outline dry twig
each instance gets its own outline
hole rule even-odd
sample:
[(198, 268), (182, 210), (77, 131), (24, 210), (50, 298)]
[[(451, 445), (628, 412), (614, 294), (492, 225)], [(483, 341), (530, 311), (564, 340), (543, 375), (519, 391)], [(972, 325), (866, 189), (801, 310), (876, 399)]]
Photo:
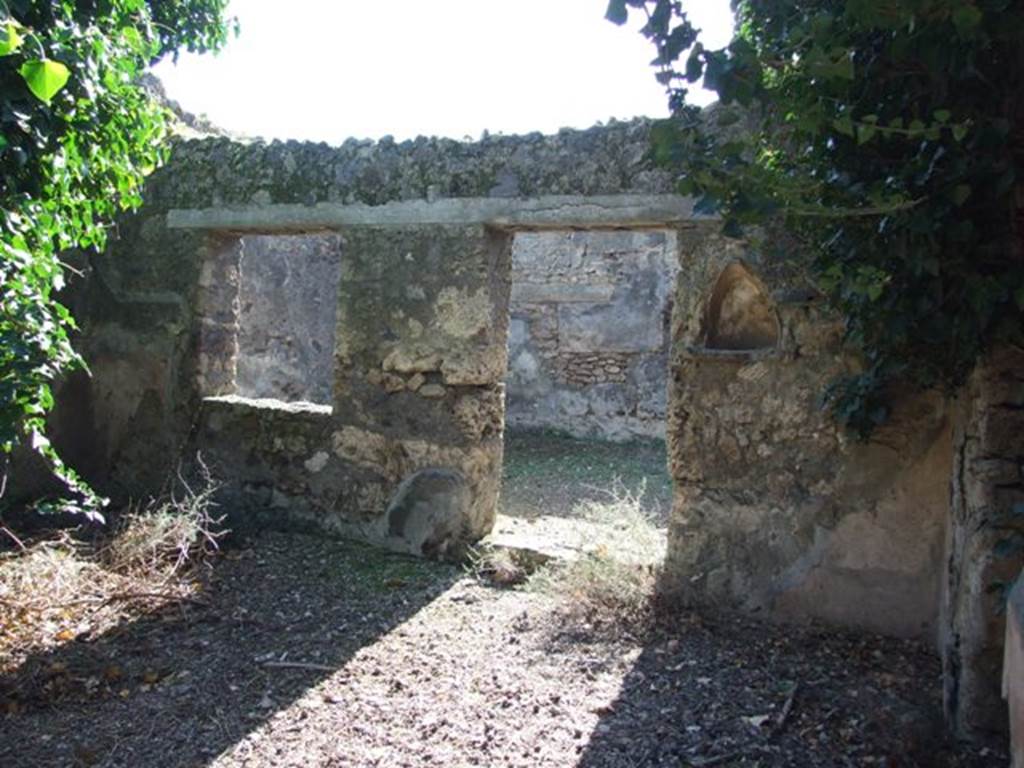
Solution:
[(298, 662), (276, 661), (267, 661), (262, 663), (262, 666), (270, 668), (295, 669), (312, 670), (316, 671), (335, 672), (337, 668), (326, 665)]
[(768, 738), (774, 738), (781, 732), (785, 725), (792, 710), (794, 702), (799, 686), (799, 681), (792, 686), (790, 691), (779, 715), (776, 719), (771, 732)]

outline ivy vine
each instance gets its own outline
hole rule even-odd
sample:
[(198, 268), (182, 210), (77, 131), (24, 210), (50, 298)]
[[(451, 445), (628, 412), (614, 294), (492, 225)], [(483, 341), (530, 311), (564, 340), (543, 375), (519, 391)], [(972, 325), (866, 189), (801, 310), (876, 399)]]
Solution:
[(103, 502), (59, 456), (46, 435), (46, 418), (54, 403), (53, 381), (84, 364), (70, 342), (76, 322), (57, 298), (69, 271), (60, 254), (71, 248), (103, 248), (112, 217), (120, 210), (139, 205), (142, 179), (165, 158), (166, 114), (139, 85), (139, 77), (151, 63), (182, 48), (198, 51), (221, 48), (229, 36), (223, 0), (0, 0), (0, 273), (0, 451), (7, 455), (22, 443), (41, 454), (71, 493), (61, 508), (98, 517)]
[[(1022, 256), (1024, 125), (1024, 5), (1012, 0), (744, 0), (734, 3), (736, 27), (732, 42), (723, 49), (706, 50), (686, 14), (687, 3), (674, 0), (611, 0), (606, 17), (621, 24), (632, 10), (646, 15), (643, 34), (655, 44), (657, 77), (667, 88), (672, 117), (654, 127), (653, 149), (656, 160), (677, 174), (679, 192), (696, 196), (699, 210), (721, 212), (726, 232), (738, 235), (745, 225), (779, 220), (804, 245), (807, 274), (845, 319), (847, 341), (862, 352), (862, 369), (831, 384), (824, 397), (838, 419), (863, 437), (888, 418), (891, 386), (896, 382), (955, 391), (987, 350), (1000, 343), (1021, 344), (1024, 315), (1024, 260)], [(700, 81), (716, 92), (723, 107), (705, 114), (685, 101), (688, 90)]]

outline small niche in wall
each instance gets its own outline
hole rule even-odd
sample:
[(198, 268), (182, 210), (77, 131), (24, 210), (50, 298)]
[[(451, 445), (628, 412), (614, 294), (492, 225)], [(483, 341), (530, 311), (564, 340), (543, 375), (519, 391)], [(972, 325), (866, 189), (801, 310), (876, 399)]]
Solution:
[(340, 234), (328, 233), (249, 235), (243, 236), (239, 294), (239, 319), (236, 394), (247, 398), (271, 398), (288, 402), (301, 401), (324, 404), (331, 403), (338, 290), (342, 244)]
[(704, 348), (711, 350), (750, 351), (776, 348), (779, 336), (779, 324), (772, 302), (760, 282), (746, 266), (735, 261), (724, 269), (718, 279), (712, 292), (705, 317)]

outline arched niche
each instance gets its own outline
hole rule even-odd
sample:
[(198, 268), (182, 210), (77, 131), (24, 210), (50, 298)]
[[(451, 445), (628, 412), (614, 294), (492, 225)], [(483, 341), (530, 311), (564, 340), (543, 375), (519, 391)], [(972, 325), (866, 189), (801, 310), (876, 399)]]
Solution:
[(739, 262), (734, 262), (726, 267), (720, 275), (712, 292), (705, 317), (705, 345), (706, 349), (739, 351), (769, 349), (778, 346), (779, 324), (772, 302), (760, 282), (746, 266)]

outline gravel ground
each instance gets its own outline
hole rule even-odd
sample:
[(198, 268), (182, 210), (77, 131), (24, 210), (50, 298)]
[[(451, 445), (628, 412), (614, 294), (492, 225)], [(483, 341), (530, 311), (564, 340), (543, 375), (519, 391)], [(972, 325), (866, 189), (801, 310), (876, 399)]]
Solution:
[(727, 617), (684, 615), (640, 628), (589, 620), (555, 594), (487, 587), (460, 570), (378, 553), (349, 543), (294, 535), (266, 534), (221, 558), (201, 591), (202, 603), (187, 602), (153, 616), (84, 636), (23, 660), (0, 679), (0, 766), (250, 766), (610, 766), (1000, 766), (1005, 756), (952, 750), (940, 738), (938, 659), (918, 645), (869, 636), (771, 626)]

